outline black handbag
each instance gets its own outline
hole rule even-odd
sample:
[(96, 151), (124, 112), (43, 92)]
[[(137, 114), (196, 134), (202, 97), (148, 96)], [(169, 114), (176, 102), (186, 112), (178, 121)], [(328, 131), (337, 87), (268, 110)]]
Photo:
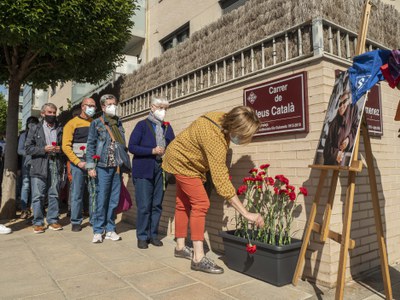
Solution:
[(114, 143), (114, 150), (115, 160), (117, 165), (122, 173), (130, 173), (132, 169), (131, 160), (127, 151), (126, 147), (120, 143), (116, 141), (108, 125), (106, 125), (102, 117), (100, 117), (101, 122), (104, 124), (111, 138)]

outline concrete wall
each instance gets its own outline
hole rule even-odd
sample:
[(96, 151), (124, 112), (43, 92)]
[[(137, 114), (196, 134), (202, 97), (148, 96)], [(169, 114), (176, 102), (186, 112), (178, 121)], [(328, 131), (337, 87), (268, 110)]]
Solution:
[[(214, 91), (172, 104), (165, 119), (170, 122), (177, 135), (196, 118), (209, 111), (227, 111), (238, 105), (242, 105), (243, 88), (303, 71), (307, 72), (308, 88), (309, 133), (256, 138), (252, 143), (246, 146), (232, 146), (231, 173), (235, 187), (240, 187), (243, 178), (251, 167), (270, 162), (270, 175), (285, 174), (296, 187), (303, 186), (308, 188), (309, 194), (304, 201), (300, 198), (300, 204), (292, 231), (297, 238), (302, 236), (319, 180), (320, 172), (308, 167), (313, 161), (330, 95), (333, 87), (335, 70), (339, 68), (344, 69), (348, 67), (323, 59), (319, 59), (308, 65), (303, 64), (270, 73), (256, 79), (250, 79), (227, 88)], [(383, 81), (381, 87), (384, 135), (378, 138), (372, 136), (371, 141), (377, 178), (379, 195), (390, 263), (400, 262), (400, 234), (397, 229), (400, 204), (397, 198), (400, 193), (400, 171), (398, 159), (400, 150), (400, 140), (397, 136), (399, 125), (393, 120), (400, 92), (389, 88)], [(356, 242), (356, 247), (351, 253), (347, 271), (348, 278), (379, 266), (378, 246), (376, 239), (369, 183), (366, 166), (357, 177), (351, 236)], [(334, 286), (336, 282), (340, 245), (330, 240), (324, 245), (318, 242), (318, 235), (312, 235), (312, 242), (307, 253), (308, 258), (305, 268), (305, 274), (326, 286)], [(219, 231), (234, 228), (235, 211), (213, 192), (211, 199), (211, 204), (206, 223), (206, 239), (210, 247), (216, 251), (223, 251), (222, 241), (218, 236)], [(345, 196), (347, 182), (347, 172), (342, 172), (337, 187), (330, 228), (341, 233), (342, 227)], [(174, 204), (175, 186), (171, 185), (166, 192), (160, 229), (165, 234), (174, 235)], [(128, 120), (124, 124), (128, 138), (137, 122), (147, 116), (147, 112)], [(135, 207), (123, 215), (124, 220), (135, 224)], [(327, 196), (331, 176), (327, 177), (323, 194)], [(318, 212), (317, 221), (321, 220), (324, 207), (321, 206)], [(130, 179), (127, 186), (134, 197), (134, 188)], [(365, 157), (363, 143), (361, 139), (360, 149), (361, 156)], [(320, 202), (325, 203), (327, 199), (322, 198)]]

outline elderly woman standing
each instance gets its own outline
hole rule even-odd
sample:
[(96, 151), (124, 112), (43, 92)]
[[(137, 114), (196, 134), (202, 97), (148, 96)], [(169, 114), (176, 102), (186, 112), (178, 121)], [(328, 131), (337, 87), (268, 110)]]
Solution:
[[(206, 215), (210, 204), (209, 199), (203, 184), (206, 179), (206, 172), (210, 171), (217, 193), (230, 203), (233, 207), (247, 219), (259, 226), (263, 226), (263, 220), (260, 214), (247, 211), (236, 195), (236, 191), (229, 179), (229, 171), (226, 164), (227, 154), (230, 142), (239, 145), (249, 143), (261, 124), (254, 110), (250, 107), (240, 106), (233, 108), (229, 113), (217, 112), (207, 113), (196, 120), (171, 143), (165, 154), (162, 167), (167, 171), (175, 175), (176, 181), (175, 236), (177, 240), (177, 245), (175, 249), (175, 256), (192, 260), (190, 269), (215, 274), (221, 274), (224, 270), (204, 255), (203, 245)], [(189, 219), (194, 251), (185, 246)]]
[(147, 118), (137, 123), (130, 137), (128, 149), (134, 156), (132, 163), (132, 174), (135, 187), (135, 195), (137, 207), (137, 217), (136, 232), (138, 243), (138, 248), (143, 249), (148, 248), (148, 242), (157, 247), (163, 245), (158, 236), (158, 229), (162, 211), (162, 203), (164, 195), (165, 181), (164, 175), (161, 166), (163, 156), (168, 145), (175, 138), (174, 133), (168, 122), (164, 122), (165, 115), (170, 103), (165, 98), (153, 98), (151, 102), (151, 107), (150, 112)]
[(105, 238), (115, 241), (122, 239), (115, 231), (115, 210), (118, 206), (121, 186), (121, 176), (115, 160), (115, 143), (117, 142), (125, 146), (124, 130), (121, 121), (116, 115), (117, 109), (117, 99), (112, 94), (107, 94), (100, 97), (100, 102), (103, 113), (102, 116), (93, 121), (90, 126), (87, 142), (87, 149), (86, 154), (87, 160), (86, 167), (91, 180), (95, 179), (95, 199), (91, 199), (92, 210), (93, 209), (91, 218), (93, 225), (94, 236), (92, 242), (100, 244), (103, 240), (103, 232), (106, 231)]

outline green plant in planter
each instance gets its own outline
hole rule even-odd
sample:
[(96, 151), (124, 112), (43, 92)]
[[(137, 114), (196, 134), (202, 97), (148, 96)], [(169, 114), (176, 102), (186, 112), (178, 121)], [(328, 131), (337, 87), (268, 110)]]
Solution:
[(259, 167), (260, 171), (255, 168), (248, 172), (252, 175), (243, 179), (244, 184), (238, 188), (237, 193), (239, 196), (244, 196), (243, 204), (249, 211), (258, 212), (264, 217), (265, 226), (257, 229), (244, 218), (240, 215), (236, 215), (236, 228), (235, 235), (248, 239), (251, 247), (251, 240), (258, 241), (278, 246), (291, 244), (291, 227), (293, 219), (293, 213), (298, 205), (297, 202), (299, 195), (307, 196), (308, 193), (306, 187), (300, 187), (297, 193), (295, 187), (289, 184), (289, 180), (283, 175), (277, 175), (273, 178), (268, 175), (269, 164), (264, 164)]

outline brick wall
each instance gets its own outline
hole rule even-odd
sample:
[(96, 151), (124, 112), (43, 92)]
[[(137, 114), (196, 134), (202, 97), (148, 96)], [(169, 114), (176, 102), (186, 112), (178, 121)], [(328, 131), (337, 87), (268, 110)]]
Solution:
[[(339, 68), (344, 69), (348, 67), (324, 59), (320, 59), (309, 64), (288, 67), (245, 82), (239, 82), (234, 86), (187, 99), (178, 103), (172, 103), (166, 118), (171, 124), (177, 135), (196, 118), (209, 111), (228, 111), (233, 107), (242, 104), (243, 89), (253, 85), (303, 71), (307, 72), (308, 88), (309, 133), (284, 135), (271, 137), (260, 137), (247, 146), (232, 146), (231, 173), (235, 187), (241, 186), (241, 181), (251, 167), (270, 162), (270, 175), (285, 174), (296, 187), (303, 186), (308, 188), (309, 194), (304, 201), (300, 198), (300, 204), (293, 228), (294, 235), (299, 238), (302, 236), (319, 180), (320, 171), (308, 168), (313, 161), (334, 81), (334, 71)], [(400, 141), (397, 136), (400, 123), (393, 120), (400, 94), (399, 90), (392, 90), (383, 81), (381, 88), (384, 136), (380, 137), (372, 137), (371, 141), (384, 227), (387, 243), (389, 263), (400, 262), (400, 234), (398, 229), (399, 221), (400, 204), (396, 196), (400, 194), (400, 171), (398, 159), (400, 150)], [(356, 242), (356, 248), (352, 250), (348, 262), (347, 277), (349, 278), (378, 267), (379, 261), (369, 183), (367, 170), (364, 165), (362, 172), (357, 176), (351, 236)], [(340, 245), (332, 241), (323, 244), (318, 241), (319, 236), (313, 234), (311, 244), (307, 253), (307, 261), (305, 267), (305, 275), (327, 286), (335, 286), (338, 267)], [(222, 241), (218, 236), (219, 231), (234, 228), (235, 211), (213, 192), (211, 198), (211, 204), (206, 223), (206, 242), (215, 251), (223, 251)], [(339, 178), (331, 220), (331, 229), (338, 232), (342, 231), (343, 214), (348, 175), (344, 171)], [(168, 187), (164, 200), (163, 214), (161, 220), (160, 231), (168, 235), (174, 235), (174, 202), (175, 186)], [(138, 120), (146, 117), (147, 113), (127, 120), (124, 124), (128, 138)], [(135, 224), (135, 206), (123, 216), (125, 221)], [(329, 173), (322, 196), (328, 194), (331, 177)], [(317, 215), (317, 222), (321, 220), (325, 208), (321, 205)], [(134, 196), (134, 187), (129, 179), (128, 187)], [(360, 154), (364, 156), (364, 146), (361, 139)], [(325, 203), (327, 199), (322, 198), (320, 202)]]

